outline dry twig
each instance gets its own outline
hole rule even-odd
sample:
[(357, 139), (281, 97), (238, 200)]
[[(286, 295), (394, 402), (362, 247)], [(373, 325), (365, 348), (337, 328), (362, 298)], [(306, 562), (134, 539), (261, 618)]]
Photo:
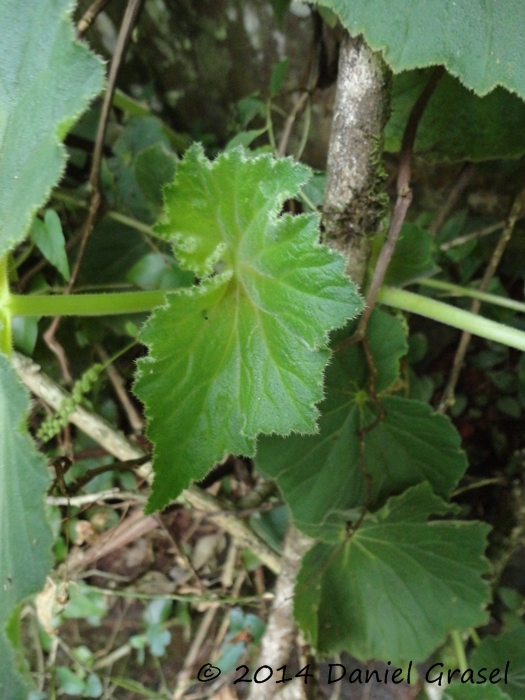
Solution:
[(127, 392), (123, 378), (113, 364), (108, 364), (110, 357), (101, 345), (96, 345), (95, 349), (104, 365), (109, 379), (112, 385), (134, 433), (141, 434), (144, 427), (144, 422), (132, 402)]
[(108, 4), (109, 0), (95, 0), (79, 21), (76, 28), (76, 36), (79, 40), (91, 25), (97, 16), (104, 8)]
[(304, 91), (296, 100), (296, 101), (286, 120), (281, 138), (277, 151), (278, 157), (282, 157), (285, 155), (287, 146), (291, 135), (293, 126), (297, 117), (303, 110), (310, 96), (309, 91)]
[[(91, 192), (91, 199), (87, 219), (82, 230), (79, 251), (74, 264), (70, 279), (63, 294), (70, 294), (77, 278), (89, 237), (99, 214), (102, 201), (100, 190), (100, 170), (107, 123), (115, 89), (117, 76), (128, 41), (143, 0), (129, 0), (118, 35), (116, 47), (110, 66), (107, 88), (104, 97), (97, 131), (89, 180), (89, 185)], [(44, 339), (46, 343), (58, 359), (65, 380), (68, 385), (72, 384), (72, 379), (64, 350), (55, 337), (61, 318), (57, 316), (44, 334)]]
[[(242, 521), (238, 518), (232, 505), (230, 510), (224, 510), (224, 504), (207, 492), (192, 484), (181, 496), (193, 507), (206, 513), (211, 520), (255, 553), (258, 558), (275, 573), (279, 572), (281, 566), (280, 557)], [(111, 424), (93, 412), (89, 411), (81, 406), (77, 406), (74, 412), (69, 416), (69, 420), (118, 459), (123, 461), (139, 459), (145, 456), (144, 451), (130, 441), (121, 433), (113, 428)], [(22, 382), (36, 395), (56, 410), (69, 395), (57, 384), (41, 371), (40, 367), (29, 358), (15, 352), (11, 358)], [(151, 483), (153, 479), (152, 464), (148, 462), (138, 467), (137, 472), (142, 478)]]
[(461, 196), (471, 181), (476, 169), (474, 164), (469, 163), (464, 166), (461, 171), (457, 180), (449, 192), (447, 197), (443, 205), (438, 211), (435, 217), (429, 227), (429, 230), (432, 234), (437, 235)]
[[(486, 291), (495, 273), (505, 249), (512, 235), (517, 220), (525, 203), (525, 189), (523, 189), (514, 200), (504, 229), (494, 250), (490, 261), (479, 286), (478, 291), (482, 292)], [(444, 414), (454, 402), (454, 396), (455, 390), (472, 334), (464, 331), (461, 336), (460, 342), (457, 349), (448, 383), (443, 394), (437, 411)], [(478, 314), (481, 306), (481, 301), (475, 298), (471, 305), (471, 313)]]
[(61, 496), (57, 497), (53, 496), (47, 496), (46, 501), (47, 505), (82, 507), (80, 506), (90, 505), (94, 503), (115, 500), (122, 501), (141, 502), (145, 503), (148, 497), (135, 493), (122, 491), (117, 487), (97, 493), (91, 494), (85, 494), (78, 496)]
[[(505, 228), (507, 222), (504, 220), (481, 229), (455, 238), (445, 242), (440, 245), (440, 250), (445, 251), (449, 249), (463, 244), (469, 241), (484, 237), (493, 233), (501, 229)], [(517, 221), (524, 218), (522, 216), (518, 216)]]
[(173, 700), (181, 700), (184, 694), (191, 682), (191, 678), (193, 667), (199, 655), (200, 650), (204, 642), (215, 617), (219, 609), (219, 605), (214, 605), (209, 607), (202, 619), (198, 630), (191, 645), (187, 655), (182, 669), (179, 673), (177, 679), (177, 685), (173, 695)]

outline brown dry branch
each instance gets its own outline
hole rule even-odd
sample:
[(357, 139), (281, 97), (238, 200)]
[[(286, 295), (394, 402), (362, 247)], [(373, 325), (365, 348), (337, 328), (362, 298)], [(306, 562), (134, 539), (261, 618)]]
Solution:
[[(97, 131), (89, 180), (89, 185), (91, 192), (91, 199), (87, 218), (82, 231), (79, 249), (71, 275), (63, 294), (70, 294), (77, 278), (89, 237), (98, 217), (102, 203), (102, 197), (100, 191), (100, 173), (106, 128), (115, 89), (118, 72), (138, 13), (142, 4), (143, 0), (129, 0), (124, 15), (118, 35), (115, 51), (110, 66), (107, 86), (102, 105)], [(72, 380), (64, 350), (55, 337), (62, 317), (55, 317), (48, 329), (43, 336), (46, 343), (58, 359), (66, 384), (71, 386)]]
[(277, 151), (278, 157), (282, 157), (285, 155), (287, 147), (292, 131), (294, 123), (303, 110), (310, 96), (309, 92), (305, 91), (296, 99), (295, 103), (286, 120), (280, 142)]
[(109, 2), (109, 0), (95, 0), (79, 21), (76, 28), (76, 35), (77, 39), (80, 39), (90, 26), (99, 14)]
[(94, 544), (87, 549), (74, 548), (70, 553), (65, 561), (56, 572), (55, 575), (59, 580), (66, 576), (71, 579), (98, 560), (113, 552), (118, 550), (135, 541), (158, 527), (157, 519), (153, 516), (145, 516), (141, 508), (132, 511), (116, 526), (102, 533)]
[(476, 171), (475, 164), (470, 163), (463, 166), (456, 181), (450, 190), (443, 204), (439, 209), (429, 227), (429, 231), (434, 235), (438, 234), (449, 215), (456, 205), (463, 193), (470, 183)]
[(63, 506), (80, 507), (108, 501), (119, 501), (137, 503), (145, 503), (147, 500), (147, 496), (131, 492), (123, 491), (117, 487), (96, 493), (90, 494), (83, 494), (79, 496), (47, 496), (46, 501), (47, 505)]
[[(240, 544), (249, 548), (271, 571), (278, 573), (281, 566), (280, 557), (238, 517), (233, 506), (225, 510), (225, 504), (207, 492), (192, 484), (180, 497), (194, 508), (203, 511), (206, 517), (238, 540)], [(123, 461), (140, 459), (146, 454), (143, 450), (114, 428), (103, 418), (81, 406), (77, 406), (68, 420), (75, 425), (119, 460)], [(22, 382), (36, 395), (57, 411), (63, 401), (71, 396), (42, 371), (40, 367), (29, 358), (15, 352), (12, 357), (13, 363)], [(148, 462), (136, 468), (138, 475), (149, 483), (153, 480), (152, 464)]]
[(173, 700), (181, 700), (186, 691), (191, 684), (192, 672), (202, 646), (208, 634), (210, 628), (219, 609), (219, 604), (209, 607), (202, 619), (197, 632), (193, 640), (187, 655), (182, 669), (177, 678), (177, 685), (173, 695)]
[[(516, 197), (513, 203), (504, 229), (493, 252), (478, 289), (481, 293), (486, 291), (496, 271), (502, 256), (514, 230), (515, 225), (525, 204), (525, 188)], [(454, 359), (452, 370), (446, 387), (438, 407), (438, 412), (445, 413), (453, 405), (455, 390), (471, 338), (473, 334), (463, 331)], [(478, 314), (481, 307), (481, 301), (475, 298), (471, 305), (471, 313)]]
[(130, 426), (135, 434), (141, 434), (144, 427), (144, 421), (133, 404), (127, 392), (124, 380), (114, 365), (109, 363), (110, 357), (101, 345), (96, 345), (95, 349), (105, 367), (109, 379), (113, 387), (121, 405), (128, 419)]
[[(440, 250), (445, 251), (463, 244), (469, 241), (478, 239), (486, 236), (505, 228), (507, 222), (504, 220), (491, 225), (470, 233), (459, 236), (440, 245)], [(516, 221), (518, 221), (524, 218), (523, 216), (519, 216)]]

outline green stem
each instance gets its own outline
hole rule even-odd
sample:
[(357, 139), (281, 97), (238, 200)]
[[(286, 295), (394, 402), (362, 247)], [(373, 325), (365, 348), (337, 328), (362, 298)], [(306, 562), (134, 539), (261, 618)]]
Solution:
[(525, 352), (525, 332), (516, 329), (433, 299), (395, 288), (382, 287), (377, 298), (380, 303), (420, 315), (470, 333), (520, 350)]
[(0, 260), (0, 351), (9, 356), (12, 350), (12, 340), (11, 319), (12, 315), (9, 308), (9, 302), (10, 296), (8, 262), (9, 255), (7, 252)]
[(494, 478), (490, 478), (480, 479), (474, 482), (462, 487), (458, 488), (454, 491), (452, 493), (450, 497), (454, 498), (463, 493), (467, 491), (483, 487), (487, 485), (494, 484), (503, 484), (506, 482), (501, 478), (496, 477)]
[(273, 124), (271, 116), (271, 100), (268, 100), (266, 107), (266, 125), (268, 133), (269, 141), (273, 153), (277, 156), (277, 148), (274, 135)]
[[(113, 105), (129, 114), (136, 116), (147, 116), (151, 115), (150, 109), (142, 103), (130, 97), (117, 88), (113, 96)], [(187, 149), (191, 144), (191, 137), (187, 134), (182, 134), (175, 131), (162, 122), (161, 127), (163, 132), (170, 142), (174, 149), (181, 153)]]
[(474, 642), (476, 646), (480, 646), (479, 645), (481, 641), (479, 636), (474, 628), (470, 628), (469, 632), (470, 632), (471, 637)]
[[(9, 295), (7, 284), (7, 261), (3, 259), (0, 263), (0, 317), (8, 332), (3, 331), (0, 339), (2, 351), (10, 353), (11, 347), (10, 320), (12, 316), (93, 316), (114, 315), (146, 312), (164, 304), (167, 290), (142, 291), (100, 294), (51, 295), (46, 296), (30, 295)], [(525, 351), (525, 332), (479, 316), (433, 299), (395, 288), (384, 287), (379, 291), (378, 301), (389, 306), (412, 312), (470, 333)]]
[(95, 316), (112, 315), (147, 312), (164, 303), (166, 292), (162, 290), (127, 292), (103, 294), (83, 294), (44, 296), (30, 295), (11, 295), (5, 305), (1, 304), (1, 308), (7, 309), (12, 316)]
[(155, 235), (151, 227), (137, 220), (130, 217), (114, 211), (107, 212), (107, 216), (112, 219), (137, 230), (150, 236)]
[(465, 651), (462, 639), (460, 634), (458, 630), (452, 630), (451, 635), (456, 655), (456, 659), (458, 663), (460, 669), (463, 674), (466, 671), (468, 667)]
[(474, 298), (484, 302), (511, 309), (520, 312), (525, 313), (525, 303), (515, 300), (506, 298), (501, 296), (479, 291), (473, 288), (467, 288), (440, 280), (436, 280), (428, 278), (417, 280), (417, 283), (423, 286), (430, 287), (447, 291), (452, 295), (457, 296), (462, 296)]
[[(105, 215), (112, 219), (137, 230), (149, 236), (155, 236), (152, 227), (131, 217), (125, 215), (115, 211), (108, 211)], [(54, 199), (82, 209), (88, 209), (88, 204), (83, 200), (58, 190), (55, 190), (52, 195)]]

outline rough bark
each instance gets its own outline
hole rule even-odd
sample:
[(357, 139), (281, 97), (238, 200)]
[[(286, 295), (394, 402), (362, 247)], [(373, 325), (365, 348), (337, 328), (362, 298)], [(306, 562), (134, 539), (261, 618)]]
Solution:
[(390, 74), (381, 56), (370, 49), (361, 37), (353, 38), (347, 35), (341, 46), (336, 96), (332, 129), (329, 148), (323, 222), (326, 242), (344, 255), (347, 261), (347, 274), (358, 284), (362, 285), (370, 253), (371, 241), (377, 231), (388, 201), (383, 191), (385, 173), (381, 163), (382, 158), (383, 130), (389, 115), (389, 95), (388, 86)]

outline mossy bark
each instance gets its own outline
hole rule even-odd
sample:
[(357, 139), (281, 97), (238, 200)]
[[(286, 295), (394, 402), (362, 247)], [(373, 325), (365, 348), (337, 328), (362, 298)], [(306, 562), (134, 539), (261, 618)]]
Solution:
[(370, 253), (372, 239), (377, 232), (388, 201), (383, 190), (385, 174), (381, 161), (384, 128), (390, 112), (389, 87), (390, 73), (380, 54), (373, 52), (361, 37), (353, 38), (347, 35), (342, 43), (339, 61), (339, 72), (327, 166), (327, 177), (323, 220), (326, 242), (344, 255), (347, 261), (346, 273), (358, 284), (362, 286)]

